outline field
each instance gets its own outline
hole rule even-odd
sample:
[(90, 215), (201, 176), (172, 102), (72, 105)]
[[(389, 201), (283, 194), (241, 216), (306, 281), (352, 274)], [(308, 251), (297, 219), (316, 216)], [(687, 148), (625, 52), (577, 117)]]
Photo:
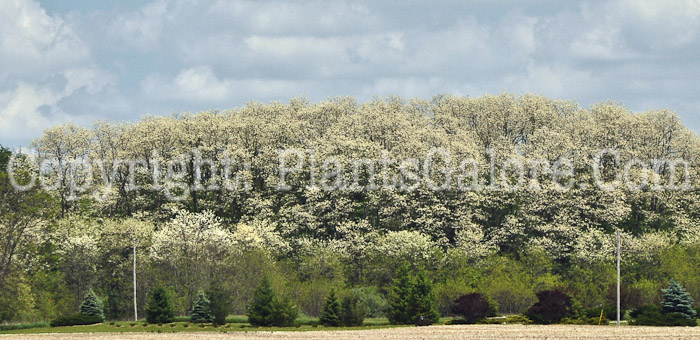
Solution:
[(451, 326), (409, 327), (354, 330), (335, 330), (331, 331), (304, 329), (310, 331), (230, 331), (222, 330), (215, 332), (163, 333), (126, 332), (122, 333), (68, 333), (36, 334), (0, 334), (0, 340), (16, 339), (21, 340), (35, 340), (48, 338), (62, 340), (85, 339), (115, 340), (120, 339), (134, 340), (167, 339), (245, 339), (253, 340), (264, 339), (324, 340), (328, 339), (337, 340), (404, 339), (413, 340), (424, 339), (428, 340), (473, 339), (700, 339), (700, 328), (680, 327), (614, 327), (558, 325), (543, 326), (539, 325), (455, 325)]

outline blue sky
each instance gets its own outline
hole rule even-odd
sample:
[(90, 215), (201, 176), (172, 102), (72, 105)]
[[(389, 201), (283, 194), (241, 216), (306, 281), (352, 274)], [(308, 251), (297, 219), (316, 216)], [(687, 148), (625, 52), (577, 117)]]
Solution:
[(315, 102), (333, 96), (353, 96), (362, 101), (378, 96), (396, 95), (427, 98), (444, 93), (473, 96), (503, 92), (543, 94), (550, 97), (575, 100), (585, 107), (600, 101), (614, 100), (635, 111), (664, 108), (678, 112), (686, 125), (700, 132), (700, 1), (481, 1), (359, 1), (276, 1), (160, 0), (154, 1), (0, 0), (0, 144), (13, 147), (26, 146), (47, 127), (71, 121), (87, 126), (96, 120), (133, 121), (144, 115), (235, 108), (251, 101), (285, 101), (302, 94)]

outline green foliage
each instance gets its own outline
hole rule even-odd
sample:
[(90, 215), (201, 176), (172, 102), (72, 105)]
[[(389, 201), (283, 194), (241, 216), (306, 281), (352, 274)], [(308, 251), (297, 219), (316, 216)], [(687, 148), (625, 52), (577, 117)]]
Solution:
[(104, 321), (101, 317), (93, 315), (88, 315), (80, 313), (77, 313), (72, 315), (60, 317), (51, 321), (50, 324), (51, 327), (69, 326), (78, 325), (88, 325), (100, 323)]
[(526, 325), (531, 324), (534, 322), (522, 314), (515, 314), (513, 315), (509, 315), (505, 318), (483, 319), (479, 320), (476, 324), (519, 324)]
[(174, 312), (170, 294), (161, 286), (156, 286), (151, 292), (146, 308), (146, 316), (147, 322), (153, 324), (170, 322), (174, 316)]
[(411, 318), (415, 323), (418, 318), (422, 317), (425, 323), (431, 324), (438, 322), (440, 317), (437, 307), (432, 280), (428, 277), (427, 273), (423, 268), (419, 268), (416, 277), (413, 288), (411, 292), (411, 299), (410, 308)]
[(261, 281), (258, 287), (255, 289), (252, 302), (249, 304), (247, 314), (249, 323), (254, 326), (278, 326), (283, 327), (293, 325), (298, 315), (298, 309), (289, 299), (277, 296), (271, 286), (269, 280), (266, 275)]
[(273, 311), (273, 303), (275, 300), (275, 294), (270, 284), (269, 280), (265, 275), (253, 294), (253, 300), (249, 305), (247, 314), (249, 323), (254, 326), (267, 326), (272, 325)]
[(553, 288), (546, 284), (542, 284), (536, 285), (538, 280), (529, 272), (530, 270), (524, 263), (508, 256), (496, 256), (494, 255), (479, 261), (478, 265), (482, 268), (482, 272), (475, 279), (476, 286), (475, 290), (480, 292), (494, 301), (498, 304), (499, 311), (503, 313), (519, 313), (526, 309), (537, 301), (535, 293), (538, 289), (546, 289)]
[(211, 307), (211, 303), (204, 292), (200, 290), (197, 294), (197, 296), (193, 304), (190, 315), (191, 315), (191, 322), (196, 323), (207, 323), (212, 322), (214, 318), (212, 312)]
[(604, 316), (602, 319), (599, 317), (586, 317), (574, 318), (564, 317), (560, 322), (561, 324), (582, 325), (601, 325), (603, 326), (608, 325), (610, 320)]
[(584, 310), (583, 316), (590, 318), (599, 318), (601, 314), (601, 310), (603, 313), (603, 317), (611, 320), (616, 319), (617, 310), (615, 306), (605, 306), (603, 307), (595, 307), (589, 308)]
[(389, 308), (388, 315), (389, 321), (393, 324), (414, 324), (421, 316), (426, 323), (436, 323), (439, 319), (439, 315), (432, 282), (428, 277), (426, 271), (422, 268), (418, 268), (415, 279), (408, 264), (404, 264), (398, 269), (389, 294)]
[(0, 145), (0, 172), (7, 172), (7, 165), (12, 154), (12, 152), (8, 149)]
[(321, 315), (319, 319), (320, 324), (331, 327), (337, 327), (341, 325), (340, 308), (340, 304), (336, 296), (335, 290), (333, 288), (329, 294), (326, 298)]
[[(620, 149), (622, 165), (630, 157), (644, 159), (699, 159), (700, 139), (682, 125), (674, 114), (664, 110), (634, 113), (619, 105), (604, 103), (586, 109), (572, 103), (537, 96), (505, 94), (478, 98), (439, 96), (431, 100), (376, 99), (362, 104), (349, 97), (313, 103), (301, 100), (266, 105), (255, 103), (225, 112), (205, 112), (167, 117), (152, 117), (128, 124), (97, 123), (91, 130), (70, 124), (50, 128), (33, 144), (43, 157), (69, 159), (105, 157), (105, 166), (118, 159), (142, 159), (156, 150), (163, 165), (198, 148), (203, 157), (222, 162), (222, 150), (231, 151), (234, 161), (244, 160), (252, 166), (240, 175), (254, 190), (194, 191), (177, 204), (168, 200), (164, 190), (126, 190), (127, 168), (116, 169), (114, 187), (103, 200), (94, 200), (99, 190), (87, 190), (70, 199), (70, 181), (58, 182), (48, 173), (47, 183), (57, 183), (55, 190), (16, 192), (5, 172), (0, 171), (0, 239), (10, 246), (0, 248), (0, 321), (49, 320), (73, 312), (88, 287), (93, 286), (105, 300), (104, 314), (111, 319), (132, 317), (131, 240), (137, 234), (138, 306), (146, 306), (150, 286), (178, 287), (171, 297), (174, 314), (186, 314), (200, 287), (206, 287), (209, 279), (219, 281), (226, 292), (218, 298), (208, 290), (212, 311), (220, 321), (227, 313), (244, 314), (262, 275), (292, 295), (301, 313), (319, 315), (330, 287), (355, 286), (370, 318), (388, 314), (397, 323), (412, 323), (412, 291), (394, 285), (396, 267), (404, 260), (425, 268), (427, 281), (436, 283), (433, 290), (440, 314), (448, 315), (455, 298), (476, 291), (498, 303), (499, 313), (520, 313), (537, 301), (536, 292), (560, 287), (587, 308), (613, 305), (615, 296), (612, 225), (622, 227), (625, 252), (621, 306), (626, 309), (663, 302), (661, 292), (670, 277), (679, 280), (692, 297), (700, 297), (700, 272), (694, 259), (700, 258), (700, 241), (697, 224), (700, 198), (697, 191), (616, 190), (603, 192), (576, 187), (564, 193), (545, 185), (539, 190), (484, 190), (462, 194), (456, 191), (433, 192), (420, 185), (415, 190), (329, 191), (305, 188), (312, 174), (320, 179), (322, 160), (333, 155), (343, 166), (342, 180), (348, 180), (351, 160), (385, 154), (392, 160), (423, 159), (430, 148), (438, 145), (452, 152), (452, 169), (465, 157), (473, 157), (483, 165), (490, 163), (486, 151), (495, 149), (497, 162), (512, 157), (557, 159), (572, 157), (575, 183), (587, 183), (591, 155), (608, 146)], [(316, 170), (307, 156), (300, 170), (288, 176), (289, 192), (273, 190), (279, 179), (279, 156), (274, 150), (287, 148), (316, 149)], [(134, 173), (136, 182), (153, 188), (152, 177), (145, 168)], [(17, 178), (23, 184), (37, 169), (21, 162)], [(698, 183), (700, 168), (696, 162), (689, 167), (691, 183)], [(182, 169), (187, 180), (197, 176), (191, 162)], [(12, 152), (0, 147), (0, 170)], [(388, 165), (387, 176), (398, 175), (398, 162)], [(477, 177), (488, 181), (488, 168), (482, 166)], [(205, 170), (202, 179), (221, 183)], [(97, 170), (93, 183), (105, 183)]]
[(662, 290), (663, 294), (663, 298), (661, 310), (662, 314), (672, 314), (674, 313), (683, 315), (687, 319), (695, 320), (697, 315), (695, 310), (692, 306), (694, 302), (690, 295), (675, 279), (671, 279), (668, 288)]
[(389, 292), (388, 301), (389, 308), (387, 314), (390, 323), (395, 324), (411, 324), (415, 321), (411, 313), (414, 283), (412, 277), (410, 268), (408, 264), (403, 264), (397, 269), (394, 280)]
[(363, 325), (366, 314), (366, 309), (365, 305), (358, 294), (351, 294), (344, 297), (341, 304), (341, 309), (340, 313), (342, 324), (347, 327), (359, 326)]
[(388, 307), (388, 303), (385, 297), (380, 293), (376, 287), (362, 287), (358, 288), (355, 288), (350, 291), (350, 296), (357, 296), (365, 308), (366, 313), (366, 317), (373, 318), (384, 317)]
[(689, 320), (684, 314), (676, 313), (663, 313), (661, 307), (654, 305), (645, 305), (633, 311), (630, 316), (634, 319), (630, 323), (631, 325), (648, 326), (696, 326), (697, 322), (695, 318)]
[(230, 293), (215, 280), (210, 286), (207, 294), (210, 299), (210, 304), (211, 312), (213, 316), (213, 323), (217, 325), (222, 325), (226, 324), (226, 318), (230, 312), (231, 308)]
[(270, 325), (280, 327), (288, 327), (293, 326), (298, 316), (299, 312), (297, 306), (289, 298), (276, 296), (273, 300), (272, 308), (271, 321)]
[(86, 294), (80, 306), (80, 313), (86, 315), (94, 316), (98, 317), (102, 320), (105, 320), (103, 309), (103, 305), (102, 301), (98, 298), (91, 288)]

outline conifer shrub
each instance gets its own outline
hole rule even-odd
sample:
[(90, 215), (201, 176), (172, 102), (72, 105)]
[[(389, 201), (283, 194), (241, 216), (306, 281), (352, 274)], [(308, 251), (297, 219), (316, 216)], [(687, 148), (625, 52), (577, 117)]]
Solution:
[(413, 323), (418, 323), (420, 319), (420, 324), (427, 325), (437, 323), (440, 318), (432, 281), (429, 279), (425, 270), (421, 268), (417, 272), (416, 279), (411, 294), (411, 301), (410, 318)]
[(414, 277), (407, 263), (398, 268), (396, 275), (389, 293), (389, 309), (387, 315), (391, 324), (415, 324), (419, 322), (423, 325), (431, 324), (439, 321), (439, 314), (433, 288), (433, 284), (428, 277), (424, 269), (419, 269)]
[(210, 301), (204, 292), (200, 290), (193, 304), (190, 314), (192, 323), (207, 323), (212, 322), (214, 318), (212, 314)]
[(229, 292), (225, 289), (217, 282), (213, 282), (210, 286), (207, 292), (207, 296), (209, 297), (211, 311), (213, 318), (212, 322), (217, 325), (222, 325), (226, 324), (226, 318), (231, 310), (231, 300)]
[(387, 316), (391, 324), (410, 324), (414, 321), (410, 313), (413, 288), (414, 284), (408, 264), (404, 264), (398, 268), (388, 295), (388, 302), (389, 308), (387, 312)]
[(100, 322), (104, 321), (103, 303), (96, 295), (91, 288), (86, 294), (80, 306), (80, 313), (85, 315), (97, 317), (100, 319)]
[(650, 305), (642, 306), (631, 312), (630, 316), (633, 318), (631, 325), (660, 326), (697, 326), (697, 311), (692, 308), (693, 299), (681, 285), (672, 278), (668, 288), (662, 290), (662, 306)]
[(254, 326), (277, 326), (281, 327), (292, 326), (298, 315), (298, 308), (287, 298), (278, 297), (273, 290), (267, 277), (263, 277), (259, 286), (255, 289), (253, 299), (249, 305), (247, 313), (249, 323)]
[(675, 313), (680, 314), (687, 319), (695, 320), (697, 316), (695, 309), (692, 306), (694, 302), (689, 293), (675, 280), (671, 279), (668, 288), (662, 290), (662, 301), (661, 312), (664, 314), (671, 314)]
[(349, 327), (354, 327), (363, 325), (366, 314), (367, 309), (364, 304), (360, 297), (356, 294), (352, 294), (343, 298), (341, 305), (341, 320), (343, 325)]
[(166, 323), (170, 322), (174, 315), (174, 310), (170, 296), (166, 290), (161, 286), (156, 286), (151, 292), (146, 308), (146, 316), (147, 322), (151, 324)]
[(340, 310), (340, 304), (336, 296), (334, 288), (330, 292), (326, 298), (319, 321), (321, 325), (328, 327), (337, 327), (341, 325)]

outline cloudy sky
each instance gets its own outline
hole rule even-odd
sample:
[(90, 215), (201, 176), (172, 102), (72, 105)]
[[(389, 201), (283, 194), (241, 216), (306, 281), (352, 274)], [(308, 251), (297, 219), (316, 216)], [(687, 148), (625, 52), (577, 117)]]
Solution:
[(71, 121), (88, 126), (97, 119), (132, 121), (144, 115), (233, 108), (251, 101), (285, 101), (302, 94), (315, 102), (331, 96), (354, 96), (362, 101), (378, 96), (394, 95), (429, 98), (440, 93), (475, 96), (487, 93), (535, 93), (563, 99), (574, 99), (584, 106), (611, 99), (639, 112), (663, 107), (678, 112), (688, 126), (700, 132), (700, 0), (676, 1), (471, 1), (375, 1), (283, 2), (187, 0), (126, 1), (44, 0), (0, 0), (0, 144), (13, 147), (25, 146), (48, 126)]

